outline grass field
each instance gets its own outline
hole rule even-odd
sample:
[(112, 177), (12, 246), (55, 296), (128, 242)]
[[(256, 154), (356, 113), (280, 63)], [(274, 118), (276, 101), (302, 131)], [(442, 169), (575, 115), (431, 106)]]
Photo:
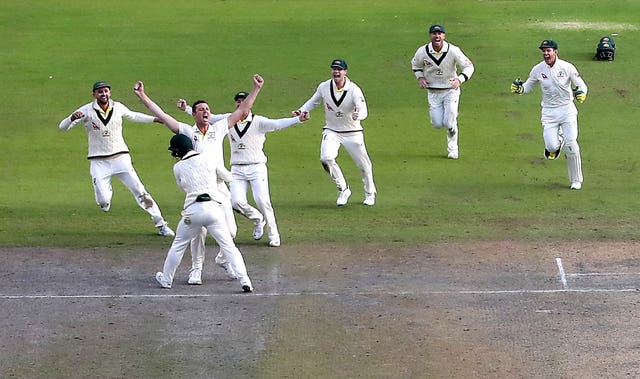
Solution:
[[(418, 242), (507, 238), (514, 239), (635, 240), (638, 221), (636, 172), (639, 154), (633, 143), (640, 137), (636, 124), (639, 104), (637, 67), (640, 29), (636, 19), (640, 6), (636, 1), (617, 1), (613, 5), (595, 1), (453, 1), (439, 7), (418, 1), (350, 1), (329, 6), (316, 1), (264, 1), (156, 2), (146, 1), (83, 4), (66, 0), (60, 3), (5, 1), (1, 6), (0, 74), (2, 81), (0, 124), (4, 151), (1, 166), (4, 179), (0, 185), (0, 246), (167, 246), (167, 240), (155, 237), (147, 215), (139, 210), (124, 187), (116, 182), (112, 211), (105, 215), (95, 206), (88, 173), (85, 132), (79, 128), (63, 134), (56, 128), (60, 120), (91, 99), (90, 86), (96, 80), (110, 80), (114, 98), (139, 111), (145, 110), (130, 89), (137, 79), (145, 80), (149, 94), (179, 119), (190, 121), (173, 106), (178, 97), (209, 99), (215, 112), (231, 110), (233, 92), (250, 87), (250, 75), (259, 71), (267, 81), (253, 111), (272, 117), (284, 117), (308, 98), (319, 82), (329, 77), (328, 61), (343, 56), (350, 65), (349, 76), (363, 88), (371, 114), (363, 124), (379, 190), (377, 205), (371, 209), (360, 206), (362, 190), (357, 172), (346, 153), (339, 159), (355, 192), (349, 207), (335, 208), (336, 190), (318, 162), (322, 111), (316, 110), (308, 124), (270, 135), (267, 142), (272, 196), (284, 243)], [(578, 107), (585, 181), (583, 191), (569, 191), (564, 160), (548, 162), (541, 160), (542, 142), (539, 121), (539, 93), (519, 98), (508, 93), (509, 83), (517, 76), (524, 77), (541, 58), (537, 46), (546, 37), (559, 41), (561, 57), (575, 63), (591, 89), (587, 101)], [(427, 27), (435, 21), (447, 26), (447, 40), (460, 46), (476, 65), (476, 74), (463, 88), (459, 117), (461, 160), (444, 160), (445, 136), (428, 125), (426, 102), (410, 70), (409, 61), (418, 46), (428, 40)], [(161, 125), (126, 124), (126, 136), (138, 173), (172, 225), (177, 224), (182, 198), (171, 176), (172, 160), (165, 148), (171, 133)], [(617, 60), (609, 63), (591, 61), (599, 37), (619, 32)], [(240, 228), (251, 227), (241, 219)]]

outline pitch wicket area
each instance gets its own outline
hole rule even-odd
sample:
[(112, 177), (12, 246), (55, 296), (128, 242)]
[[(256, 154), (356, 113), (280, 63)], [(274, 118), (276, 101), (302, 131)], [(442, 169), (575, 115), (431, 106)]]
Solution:
[(634, 285), (640, 274), (640, 261), (635, 256), (638, 244), (557, 244), (500, 242), (419, 246), (284, 246), (278, 250), (252, 246), (242, 247), (257, 293), (241, 294), (237, 283), (229, 281), (209, 263), (202, 286), (187, 286), (188, 255), (180, 267), (173, 290), (159, 289), (152, 274), (161, 266), (165, 252), (151, 251), (122, 252), (10, 249), (1, 250), (5, 263), (0, 271), (4, 286), (0, 294), (0, 364), (2, 377), (145, 377), (170, 374), (179, 377), (245, 377), (514, 377), (582, 377), (639, 375), (637, 344), (640, 319), (637, 315), (638, 294)]

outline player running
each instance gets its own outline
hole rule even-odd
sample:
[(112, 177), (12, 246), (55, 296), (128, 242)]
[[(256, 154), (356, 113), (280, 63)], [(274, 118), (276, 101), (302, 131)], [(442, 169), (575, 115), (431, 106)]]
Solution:
[(511, 84), (511, 92), (515, 94), (531, 93), (539, 83), (542, 94), (542, 115), (541, 119), (545, 147), (544, 154), (545, 158), (554, 160), (558, 158), (564, 146), (571, 189), (578, 190), (582, 188), (583, 177), (581, 165), (580, 148), (578, 144), (578, 110), (573, 102), (574, 98), (581, 104), (585, 101), (588, 90), (587, 86), (574, 65), (558, 57), (558, 46), (555, 40), (544, 40), (539, 47), (542, 53), (543, 61), (533, 67), (528, 78), (524, 83), (518, 79)]
[(60, 122), (59, 127), (62, 131), (66, 131), (83, 122), (88, 136), (88, 156), (96, 202), (105, 213), (110, 210), (113, 191), (111, 184), (112, 177), (116, 177), (130, 190), (139, 206), (150, 215), (160, 235), (165, 236), (175, 236), (174, 232), (167, 225), (156, 202), (146, 190), (134, 169), (128, 147), (123, 137), (123, 119), (136, 122), (151, 123), (158, 120), (152, 116), (129, 110), (124, 104), (111, 100), (111, 87), (109, 83), (102, 81), (98, 81), (92, 86), (94, 101), (79, 108), (68, 117)]

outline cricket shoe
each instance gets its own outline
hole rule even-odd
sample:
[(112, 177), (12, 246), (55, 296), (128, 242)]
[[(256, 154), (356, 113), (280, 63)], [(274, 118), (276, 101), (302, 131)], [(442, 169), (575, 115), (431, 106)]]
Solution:
[(188, 284), (193, 285), (201, 285), (202, 281), (201, 277), (202, 271), (201, 269), (192, 269), (189, 275)]
[(220, 261), (216, 258), (216, 265), (221, 268), (225, 271), (225, 273), (229, 279), (238, 279), (238, 277), (234, 270), (231, 267), (229, 262), (227, 261)]
[(573, 182), (570, 187), (573, 190), (580, 190), (582, 186), (581, 183), (582, 182)]
[(171, 287), (171, 283), (167, 281), (163, 273), (164, 272), (157, 272), (155, 276), (155, 277), (157, 281), (163, 288), (170, 289)]
[(158, 234), (162, 236), (170, 237), (174, 237), (175, 236), (175, 232), (170, 228), (169, 228), (167, 224), (165, 224), (163, 225), (158, 227)]
[(241, 286), (243, 292), (245, 293), (249, 293), (253, 292), (253, 288), (249, 285), (245, 285), (247, 284), (243, 285), (242, 284), (242, 288)]
[(366, 193), (365, 196), (365, 198), (363, 202), (363, 205), (369, 206), (373, 206), (375, 203), (376, 198), (375, 193)]
[(456, 160), (460, 157), (459, 156), (458, 152), (449, 152), (447, 156), (448, 159)]
[(260, 240), (263, 236), (264, 232), (264, 228), (267, 222), (263, 219), (254, 226), (253, 236), (254, 240)]
[(280, 239), (279, 237), (275, 237), (270, 240), (269, 245), (271, 247), (280, 247), (281, 243)]
[(347, 204), (348, 200), (352, 193), (350, 189), (351, 188), (347, 186), (346, 188), (340, 191), (339, 192), (338, 197), (336, 202), (337, 206), (343, 206)]
[(556, 151), (552, 152), (549, 152), (545, 147), (544, 154), (545, 158), (549, 159), (550, 160), (557, 160), (560, 155), (560, 153), (564, 145), (564, 137), (561, 135), (559, 135), (560, 142), (560, 146)]

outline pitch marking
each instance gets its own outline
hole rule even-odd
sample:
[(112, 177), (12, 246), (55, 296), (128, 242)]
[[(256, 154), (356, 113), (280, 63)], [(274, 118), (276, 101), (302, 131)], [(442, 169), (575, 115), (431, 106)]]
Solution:
[(570, 293), (617, 293), (640, 292), (639, 288), (627, 288), (623, 289), (532, 289), (528, 290), (524, 289), (516, 290), (469, 290), (447, 291), (405, 291), (393, 292), (389, 291), (373, 292), (346, 292), (342, 293), (336, 292), (276, 292), (245, 294), (241, 293), (233, 294), (160, 294), (156, 295), (150, 294), (106, 295), (0, 295), (0, 299), (11, 300), (48, 299), (134, 299), (193, 298), (240, 297), (252, 298), (252, 296), (261, 297), (311, 296), (367, 296), (378, 295), (391, 296), (424, 295), (505, 295)]
[(563, 289), (566, 290), (568, 289), (568, 286), (564, 269), (563, 267), (561, 258), (557, 257), (556, 260), (556, 265), (557, 265), (560, 276), (561, 281), (563, 286)]

